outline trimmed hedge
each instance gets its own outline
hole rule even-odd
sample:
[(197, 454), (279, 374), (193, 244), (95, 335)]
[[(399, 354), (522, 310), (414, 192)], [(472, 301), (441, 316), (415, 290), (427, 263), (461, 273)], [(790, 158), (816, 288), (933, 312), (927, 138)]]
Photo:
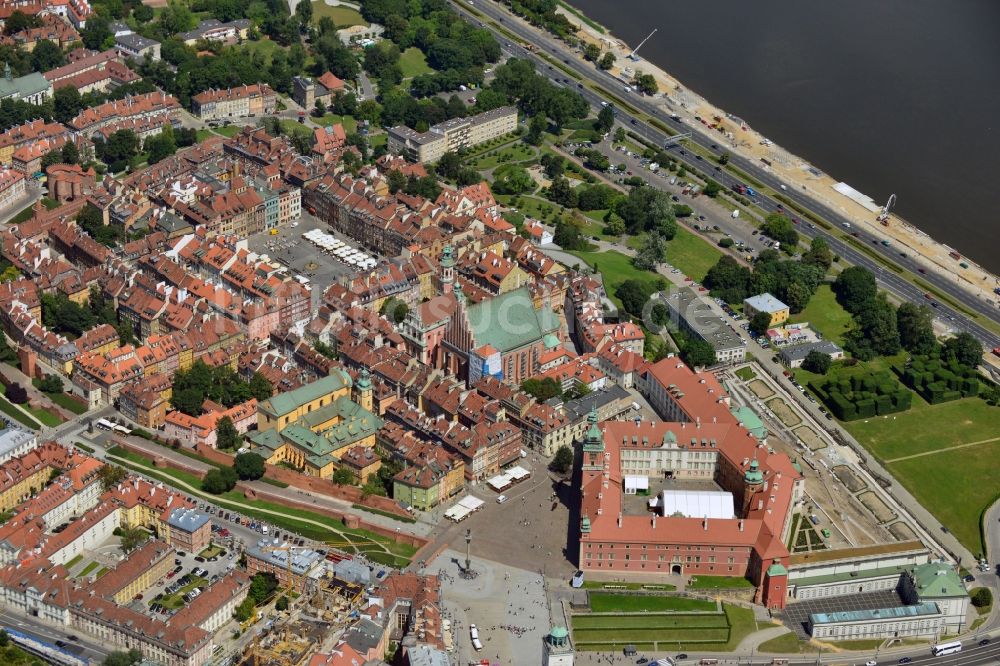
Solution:
[(866, 374), (859, 374), (849, 377), (831, 378), (824, 381), (811, 383), (811, 388), (833, 414), (841, 421), (848, 421), (905, 411), (911, 406), (912, 394), (897, 382), (888, 371), (879, 371)]
[(896, 369), (902, 382), (915, 391), (930, 404), (937, 404), (965, 397), (977, 396), (979, 392), (980, 382), (976, 370), (942, 358), (937, 355), (913, 356), (904, 369)]

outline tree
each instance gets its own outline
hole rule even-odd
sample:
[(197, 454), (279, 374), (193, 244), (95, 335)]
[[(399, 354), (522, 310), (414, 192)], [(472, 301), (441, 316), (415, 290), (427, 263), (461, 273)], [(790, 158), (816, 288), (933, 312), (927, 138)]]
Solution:
[(833, 261), (833, 255), (828, 243), (824, 238), (816, 236), (811, 242), (810, 249), (803, 253), (801, 260), (803, 263), (820, 267), (824, 272), (829, 269)]
[(981, 587), (976, 589), (971, 598), (971, 604), (977, 608), (984, 608), (989, 607), (992, 603), (992, 594), (990, 589), (985, 587)]
[(749, 325), (751, 331), (757, 336), (765, 334), (771, 323), (771, 315), (766, 312), (756, 312), (750, 320)]
[(574, 456), (571, 448), (564, 444), (558, 448), (553, 458), (551, 465), (553, 470), (560, 474), (566, 474), (572, 468)]
[(656, 271), (657, 267), (666, 259), (666, 243), (660, 235), (656, 232), (646, 233), (639, 249), (632, 262), (635, 267), (641, 270)]
[(724, 152), (719, 156), (718, 161), (720, 165), (724, 165), (728, 164), (731, 158), (730, 154), (728, 152)]
[(65, 64), (65, 58), (62, 51), (57, 44), (44, 38), (37, 43), (31, 53), (31, 57), (32, 65), (36, 71), (45, 72)]
[(772, 213), (766, 218), (764, 223), (761, 228), (761, 232), (765, 235), (787, 246), (794, 247), (798, 242), (798, 232), (796, 231), (792, 222), (788, 217), (779, 213)]
[(625, 141), (627, 137), (627, 133), (623, 127), (619, 127), (615, 129), (613, 138), (615, 142), (621, 143)]
[(12, 35), (30, 28), (36, 28), (41, 26), (41, 20), (36, 16), (26, 14), (19, 10), (14, 10), (4, 23), (4, 33), (7, 35)]
[(687, 342), (681, 351), (681, 357), (690, 367), (704, 367), (716, 364), (716, 356), (715, 351), (711, 344), (706, 341), (699, 339), (695, 339)]
[(380, 309), (380, 313), (394, 323), (398, 324), (405, 320), (409, 312), (409, 308), (405, 302), (394, 297), (390, 297), (384, 301)]
[(658, 91), (658, 85), (654, 76), (647, 73), (637, 73), (633, 82), (636, 88), (641, 92), (648, 95), (655, 95)]
[(299, 2), (296, 6), (295, 11), (295, 15), (300, 22), (303, 29), (307, 28), (313, 17), (313, 8), (311, 2)]
[(560, 175), (553, 178), (548, 190), (547, 197), (555, 203), (568, 208), (575, 208), (578, 203), (578, 195), (576, 191), (572, 186), (567, 178)]
[(531, 117), (527, 134), (525, 134), (524, 139), (527, 143), (537, 146), (541, 145), (544, 139), (543, 134), (548, 128), (548, 123), (545, 116), (540, 114)]
[(133, 648), (127, 651), (115, 651), (108, 654), (102, 662), (102, 666), (133, 666), (139, 663), (143, 660), (143, 656), (140, 650)]
[(749, 289), (751, 277), (750, 270), (736, 261), (733, 257), (726, 255), (719, 259), (715, 266), (709, 269), (704, 279), (704, 286), (710, 290), (712, 296), (721, 298), (728, 303), (740, 303), (749, 296)]
[(253, 452), (239, 453), (235, 458), (233, 468), (241, 480), (254, 480), (259, 479), (265, 475), (265, 461), (263, 457)]
[(63, 383), (61, 379), (54, 375), (47, 375), (39, 381), (37, 388), (41, 391), (48, 393), (62, 393), (64, 389)]
[(225, 416), (218, 420), (216, 426), (216, 447), (220, 449), (229, 450), (237, 448), (240, 443), (240, 435), (232, 420), (229, 416)]
[(266, 573), (257, 573), (251, 579), (251, 584), (248, 593), (248, 597), (253, 600), (256, 605), (262, 605), (270, 599), (278, 588), (278, 581), (274, 574), (268, 572)]
[(598, 63), (598, 67), (603, 70), (610, 70), (614, 65), (616, 60), (616, 56), (610, 51), (608, 51), (602, 56)]
[(962, 365), (971, 368), (976, 368), (982, 361), (983, 348), (980, 342), (970, 333), (963, 331), (944, 342), (944, 351), (947, 356)]
[(63, 163), (68, 164), (75, 164), (79, 162), (79, 150), (75, 142), (71, 141), (67, 141), (63, 146), (61, 150), (61, 158)]
[(851, 266), (841, 272), (837, 277), (832, 286), (838, 301), (849, 313), (856, 314), (869, 303), (875, 300), (878, 290), (874, 275), (866, 268), (859, 266)]
[(238, 478), (236, 472), (231, 468), (214, 468), (208, 472), (202, 480), (202, 489), (207, 492), (218, 495), (227, 492), (235, 487)]
[(275, 609), (278, 611), (284, 611), (288, 610), (289, 606), (289, 602), (288, 597), (283, 595), (276, 600)]
[(625, 233), (625, 224), (621, 217), (613, 213), (610, 213), (607, 219), (607, 223), (604, 229), (605, 234), (613, 236), (619, 236)]
[(0, 331), (0, 362), (13, 363), (17, 361), (17, 353), (12, 349), (7, 341), (6, 336)]
[(671, 200), (667, 194), (651, 187), (640, 187), (631, 189), (626, 197), (621, 198), (615, 205), (615, 212), (624, 220), (628, 233), (635, 235), (644, 231), (656, 230), (663, 239), (669, 241), (676, 235), (677, 226)]
[(561, 385), (554, 378), (546, 377), (540, 380), (536, 379), (528, 379), (521, 383), (521, 390), (542, 402), (561, 395), (562, 391)]
[(903, 348), (915, 354), (926, 354), (932, 351), (937, 343), (933, 330), (933, 316), (929, 307), (909, 302), (903, 302), (897, 310), (897, 326), (899, 331), (900, 343)]
[(253, 617), (256, 610), (256, 607), (252, 598), (248, 596), (234, 609), (234, 617), (241, 623), (249, 621)]
[(7, 386), (5, 392), (6, 398), (11, 402), (17, 404), (24, 404), (28, 402), (28, 395), (26, 389), (16, 382), (13, 382)]
[(119, 466), (110, 464), (105, 464), (99, 471), (99, 478), (101, 482), (102, 490), (106, 492), (110, 489), (120, 484), (127, 476), (127, 471), (123, 468)]
[(56, 120), (63, 123), (69, 123), (72, 119), (76, 117), (83, 107), (81, 95), (77, 88), (69, 86), (63, 86), (55, 89), (53, 96), (53, 114)]
[(355, 477), (352, 471), (345, 467), (341, 467), (334, 471), (331, 480), (338, 485), (355, 485)]
[(900, 350), (900, 339), (895, 308), (882, 295), (867, 302), (855, 315), (853, 327), (845, 334), (845, 346), (858, 360), (870, 360), (880, 355), (892, 355)]
[(121, 532), (119, 536), (120, 540), (120, 547), (123, 553), (128, 554), (139, 547), (150, 538), (150, 533), (141, 527), (135, 526), (122, 528)]
[(494, 181), (492, 185), (492, 190), (498, 194), (520, 194), (535, 191), (536, 184), (527, 170), (519, 165), (507, 164), (500, 167), (494, 171)]
[(722, 189), (720, 184), (714, 180), (708, 179), (703, 189), (703, 194), (711, 198), (716, 198)]
[(270, 381), (263, 375), (256, 371), (251, 378), (249, 384), (249, 388), (253, 398), (259, 401), (265, 400), (269, 398), (273, 395), (273, 387)]
[(615, 296), (620, 300), (625, 311), (635, 316), (641, 316), (644, 307), (653, 293), (653, 288), (649, 283), (633, 279), (629, 279), (622, 282), (615, 290)]
[(580, 226), (574, 221), (565, 221), (560, 219), (555, 228), (554, 237), (554, 242), (565, 250), (571, 250), (584, 251), (591, 247), (589, 243), (583, 235)]
[(176, 152), (177, 146), (171, 129), (168, 124), (161, 133), (146, 139), (144, 148), (148, 155), (148, 162), (150, 165), (155, 164)]
[(824, 353), (814, 349), (808, 353), (802, 363), (802, 368), (810, 372), (818, 374), (826, 374), (831, 366), (832, 360), (829, 354)]
[(154, 17), (154, 13), (152, 8), (146, 5), (138, 4), (132, 9), (132, 15), (138, 24), (144, 24), (150, 22)]
[(603, 106), (597, 117), (594, 127), (595, 131), (604, 134), (610, 131), (614, 125), (615, 115), (613, 105)]
[[(101, 50), (113, 44), (114, 36), (110, 29), (110, 22), (108, 18), (98, 13), (95, 13), (87, 18), (86, 27), (80, 31), (81, 37), (85, 47), (92, 50)], [(192, 26), (180, 30), (170, 31), (168, 34), (190, 30)]]

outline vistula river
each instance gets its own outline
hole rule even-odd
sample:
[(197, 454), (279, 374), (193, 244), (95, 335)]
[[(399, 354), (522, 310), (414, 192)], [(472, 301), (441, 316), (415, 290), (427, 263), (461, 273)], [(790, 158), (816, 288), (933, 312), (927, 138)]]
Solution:
[(724, 110), (743, 118), (756, 130), (838, 180), (842, 180), (882, 204), (892, 192), (899, 198), (894, 212), (995, 273), (1000, 273), (1000, 3), (993, 0), (797, 0), (570, 0), (572, 4), (634, 47), (655, 27), (659, 29), (639, 53), (677, 78), (683, 85)]

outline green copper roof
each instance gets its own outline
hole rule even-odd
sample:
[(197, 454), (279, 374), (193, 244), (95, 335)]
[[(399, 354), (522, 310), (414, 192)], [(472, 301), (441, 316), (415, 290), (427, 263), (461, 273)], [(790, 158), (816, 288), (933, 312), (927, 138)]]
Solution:
[(361, 372), (357, 384), (357, 388), (362, 391), (366, 391), (372, 388), (372, 385), (370, 373), (367, 368), (363, 368)]
[(921, 600), (948, 597), (964, 597), (968, 594), (957, 572), (946, 564), (934, 562), (917, 566), (912, 570), (913, 581), (917, 592)]
[(595, 408), (592, 408), (588, 418), (589, 426), (585, 436), (585, 440), (583, 448), (585, 452), (599, 452), (604, 450), (603, 439), (603, 435), (598, 424), (598, 416)]
[(788, 571), (780, 562), (776, 561), (770, 565), (767, 571), (768, 576), (772, 577), (781, 576), (787, 575)]
[(753, 459), (750, 464), (749, 468), (745, 474), (745, 483), (758, 484), (763, 483), (763, 475), (759, 470), (759, 464), (757, 460)]
[(557, 639), (564, 639), (568, 637), (568, 632), (566, 628), (561, 626), (556, 626), (551, 630), (550, 634), (552, 638)]
[(351, 378), (341, 370), (333, 370), (332, 374), (300, 388), (271, 397), (260, 404), (259, 409), (277, 418), (292, 412), (301, 406), (317, 399), (327, 394), (351, 385)]
[(468, 317), (476, 345), (488, 344), (501, 353), (511, 351), (543, 339), (545, 335), (558, 330), (559, 326), (558, 318), (548, 306), (536, 311), (527, 288), (519, 288), (491, 299), (486, 300), (468, 307)]
[(738, 421), (759, 440), (767, 437), (767, 430), (763, 422), (757, 414), (751, 409), (747, 407), (731, 408), (731, 412)]
[(591, 533), (591, 522), (589, 516), (584, 516), (581, 521), (581, 533)]

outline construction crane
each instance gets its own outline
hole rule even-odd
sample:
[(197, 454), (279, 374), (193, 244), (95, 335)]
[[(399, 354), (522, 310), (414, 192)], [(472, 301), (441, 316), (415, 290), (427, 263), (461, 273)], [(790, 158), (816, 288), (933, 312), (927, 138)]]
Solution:
[(896, 194), (891, 194), (886, 204), (882, 207), (881, 211), (877, 217), (877, 221), (881, 222), (884, 226), (888, 226), (888, 221), (890, 210), (895, 204), (896, 200)]
[(629, 59), (633, 61), (639, 61), (640, 59), (637, 55), (637, 53), (642, 46), (657, 32), (658, 28), (654, 28), (650, 34), (644, 39), (635, 48), (627, 57)]

